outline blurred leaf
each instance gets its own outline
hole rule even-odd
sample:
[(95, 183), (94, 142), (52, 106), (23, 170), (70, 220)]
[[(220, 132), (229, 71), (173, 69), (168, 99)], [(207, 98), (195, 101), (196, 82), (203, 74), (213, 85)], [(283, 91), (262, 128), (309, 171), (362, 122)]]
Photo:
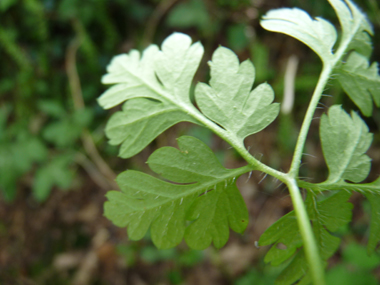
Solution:
[(234, 24), (236, 25), (232, 25), (228, 26), (227, 31), (227, 36), (228, 46), (233, 50), (238, 52), (248, 47), (249, 41), (246, 34), (247, 26), (244, 24)]
[(34, 162), (40, 162), (47, 158), (47, 150), (45, 146), (38, 138), (26, 134), (22, 136), (12, 144), (4, 143), (0, 145), (0, 187), (7, 201), (12, 201), (16, 196), (16, 185), (19, 178), (25, 173), (30, 170)]
[(334, 267), (327, 272), (326, 277), (326, 281), (327, 285), (359, 285), (357, 284), (364, 285), (378, 285), (378, 282), (375, 276), (373, 276), (370, 272), (364, 271), (359, 271), (353, 270), (346, 265), (342, 264)]
[[(377, 192), (370, 193), (372, 192), (368, 192), (364, 194), (369, 201), (371, 206), (371, 211), (370, 230), (368, 243), (367, 248), (367, 253), (369, 254), (373, 254), (380, 240), (380, 210), (379, 212), (380, 204), (380, 196), (378, 192), (376, 193)], [(371, 183), (371, 184), (375, 185), (379, 187), (380, 185), (380, 178), (377, 179), (377, 180)]]
[(169, 27), (183, 28), (187, 28), (196, 27), (201, 31), (209, 28), (210, 22), (209, 15), (206, 7), (204, 1), (200, 0), (191, 0), (189, 1), (180, 3), (175, 6), (170, 12), (167, 18), (167, 23)]
[(53, 143), (59, 147), (68, 147), (74, 143), (78, 139), (82, 133), (83, 129), (89, 125), (92, 120), (93, 116), (92, 110), (88, 109), (84, 109), (75, 111), (73, 115), (67, 115), (58, 121), (49, 124), (43, 131), (43, 137), (48, 141)]
[(6, 10), (7, 10), (17, 2), (17, 0), (1, 0), (0, 3), (0, 12), (6, 12)]
[(38, 102), (38, 106), (40, 110), (46, 114), (51, 116), (55, 118), (61, 118), (65, 116), (67, 114), (66, 111), (63, 106), (62, 103), (56, 100), (41, 100)]
[(379, 108), (380, 104), (380, 77), (377, 63), (375, 61), (370, 67), (366, 57), (356, 52), (352, 52), (344, 64), (336, 70), (338, 73), (338, 79), (342, 87), (351, 99), (359, 108), (364, 115), (368, 117), (372, 115), (373, 101)]
[(143, 247), (140, 253), (140, 257), (144, 260), (150, 263), (156, 263), (160, 261), (170, 260), (174, 260), (177, 256), (177, 254), (176, 249), (172, 248), (164, 250), (160, 250), (153, 246), (146, 246), (144, 247)]
[(179, 258), (178, 259), (179, 264), (186, 267), (191, 267), (196, 265), (201, 262), (204, 258), (204, 256), (203, 251), (193, 250), (190, 249), (180, 254)]
[(51, 161), (45, 165), (39, 168), (36, 172), (33, 185), (33, 194), (37, 201), (44, 201), (49, 195), (53, 186), (57, 185), (60, 189), (64, 190), (68, 189), (71, 185), (73, 179), (74, 173), (70, 168), (70, 164), (72, 164), (73, 159), (72, 155), (65, 154), (60, 156), (56, 157)]
[(374, 254), (370, 256), (368, 256), (367, 252), (366, 247), (360, 245), (356, 243), (351, 243), (345, 247), (342, 254), (345, 261), (355, 266), (360, 269), (365, 269), (369, 270), (377, 268), (380, 266), (380, 255), (376, 254)]

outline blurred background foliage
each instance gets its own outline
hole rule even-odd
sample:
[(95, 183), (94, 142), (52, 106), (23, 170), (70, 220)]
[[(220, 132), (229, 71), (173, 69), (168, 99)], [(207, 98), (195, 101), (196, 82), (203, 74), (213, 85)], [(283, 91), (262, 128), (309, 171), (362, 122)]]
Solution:
[[(152, 150), (165, 145), (176, 145), (175, 138), (183, 134), (191, 134), (205, 141), (227, 167), (241, 166), (245, 163), (224, 143), (207, 130), (183, 123), (170, 129), (154, 141), (150, 147), (132, 159), (122, 160), (117, 158), (117, 148), (108, 145), (104, 133), (105, 122), (114, 110), (104, 111), (97, 104), (96, 99), (106, 88), (99, 83), (108, 63), (114, 55), (127, 52), (133, 48), (141, 50), (151, 43), (160, 44), (171, 32), (178, 31), (190, 34), (194, 41), (201, 41), (205, 48), (205, 55), (194, 82), (209, 80), (207, 62), (218, 45), (227, 46), (236, 52), (241, 60), (251, 57), (256, 69), (256, 84), (267, 81), (274, 87), (277, 102), (283, 102), (284, 75), (290, 56), (295, 55), (299, 63), (295, 80), (295, 100), (291, 114), (281, 114), (278, 120), (267, 129), (246, 140), (246, 144), (255, 156), (262, 157), (262, 161), (278, 169), (288, 169), (298, 129), (321, 67), (318, 58), (303, 45), (288, 37), (264, 31), (259, 24), (260, 17), (272, 8), (297, 6), (316, 16), (322, 16), (337, 24), (337, 19), (327, 1), (279, 0), (82, 0), (0, 0), (0, 284), (272, 284), (281, 268), (268, 268), (261, 261), (266, 249), (255, 249), (254, 242), (269, 225), (291, 209), (290, 199), (281, 185), (269, 179), (259, 184), (263, 177), (258, 173), (240, 179), (240, 188), (250, 210), (251, 225), (243, 236), (233, 235), (227, 246), (219, 252), (212, 248), (203, 252), (191, 251), (181, 244), (178, 248), (160, 252), (153, 247), (148, 237), (140, 242), (128, 242), (124, 229), (116, 229), (101, 215), (105, 191), (117, 187), (114, 182), (115, 175), (128, 168), (148, 171), (145, 162)], [(351, 229), (341, 229), (345, 239), (341, 250), (332, 259), (328, 276), (329, 284), (378, 284), (380, 278), (379, 257), (366, 257), (364, 247), (368, 227), (369, 209), (361, 195), (353, 195), (352, 202), (356, 205)], [(301, 169), (301, 175), (320, 181), (325, 178), (324, 164), (318, 141), (318, 119), (305, 150), (314, 156), (304, 158), (308, 166)], [(356, 0), (357, 4), (367, 13), (375, 28), (373, 60), (380, 61), (380, 10), (377, 0)], [(366, 120), (372, 131), (377, 132), (370, 153), (374, 164), (371, 179), (380, 173), (380, 113), (376, 110), (373, 118)], [(355, 108), (333, 81), (323, 102), (326, 106), (334, 103)], [(319, 114), (325, 111), (324, 105), (320, 106)]]

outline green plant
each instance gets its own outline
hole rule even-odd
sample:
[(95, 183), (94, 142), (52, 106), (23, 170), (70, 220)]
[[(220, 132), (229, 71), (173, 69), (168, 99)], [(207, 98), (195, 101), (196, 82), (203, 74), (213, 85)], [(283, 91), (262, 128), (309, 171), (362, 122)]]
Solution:
[[(277, 284), (324, 284), (324, 268), (328, 260), (339, 247), (340, 239), (331, 234), (351, 221), (352, 204), (347, 202), (353, 190), (363, 193), (371, 203), (372, 215), (367, 252), (373, 254), (380, 239), (380, 214), (376, 206), (380, 203), (380, 178), (371, 183), (359, 183), (367, 178), (370, 170), (370, 158), (365, 154), (372, 141), (372, 136), (363, 120), (353, 111), (350, 115), (337, 105), (331, 106), (327, 114), (323, 115), (320, 122), (321, 145), (329, 172), (327, 180), (321, 183), (308, 183), (298, 177), (304, 146), (313, 116), (327, 83), (334, 73), (347, 94), (365, 116), (371, 116), (373, 102), (380, 107), (380, 79), (375, 62), (369, 67), (368, 60), (372, 50), (371, 42), (372, 28), (365, 15), (349, 0), (329, 0), (339, 19), (342, 29), (339, 39), (335, 27), (322, 18), (312, 18), (303, 10), (286, 8), (269, 11), (260, 23), (265, 29), (290, 35), (310, 47), (322, 59), (323, 67), (300, 130), (289, 172), (284, 173), (265, 165), (249, 153), (244, 144), (245, 138), (262, 130), (276, 118), (279, 112), (279, 103), (273, 103), (275, 93), (267, 83), (262, 83), (252, 90), (255, 76), (254, 66), (248, 59), (240, 64), (236, 55), (229, 49), (220, 47), (215, 51), (210, 62), (211, 76), (209, 84), (198, 83), (195, 89), (195, 100), (199, 109), (194, 106), (189, 94), (192, 80), (203, 54), (203, 46), (199, 43), (192, 44), (190, 37), (179, 33), (174, 33), (163, 42), (161, 50), (155, 45), (150, 46), (141, 54), (136, 50), (113, 58), (102, 81), (106, 84), (116, 84), (102, 94), (98, 101), (103, 108), (108, 109), (123, 103), (122, 110), (115, 113), (108, 122), (106, 132), (111, 144), (121, 145), (119, 156), (129, 158), (142, 150), (161, 133), (178, 122), (187, 121), (208, 128), (231, 145), (248, 162), (246, 166), (235, 169), (225, 169), (206, 145), (193, 137), (183, 136), (178, 139), (179, 148), (165, 147), (156, 150), (147, 161), (149, 167), (163, 179), (132, 170), (125, 171), (116, 178), (122, 191), (111, 191), (107, 193), (108, 200), (105, 204), (105, 214), (115, 225), (128, 228), (128, 234), (131, 240), (141, 239), (150, 227), (152, 241), (157, 247), (165, 249), (176, 246), (183, 238), (192, 249), (204, 249), (212, 243), (219, 248), (227, 242), (230, 228), (236, 232), (244, 232), (248, 222), (248, 213), (235, 181), (240, 175), (252, 171), (261, 171), (282, 181), (289, 189), (294, 209), (269, 228), (260, 238), (259, 245), (272, 245), (264, 260), (274, 265), (287, 264), (277, 279)], [(302, 199), (300, 188), (306, 189), (306, 200)], [(279, 244), (284, 244), (287, 248), (279, 249)]]

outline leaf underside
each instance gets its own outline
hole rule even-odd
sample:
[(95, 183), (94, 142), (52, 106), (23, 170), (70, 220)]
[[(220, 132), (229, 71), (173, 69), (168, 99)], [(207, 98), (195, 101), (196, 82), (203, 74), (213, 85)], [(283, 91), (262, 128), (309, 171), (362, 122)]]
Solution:
[(341, 85), (344, 90), (365, 116), (372, 116), (372, 109), (373, 101), (379, 108), (380, 104), (380, 76), (378, 73), (378, 65), (375, 61), (371, 66), (368, 65), (368, 61), (366, 57), (356, 52), (352, 52), (345, 63), (337, 70), (338, 74), (338, 79)]
[(252, 91), (252, 86), (254, 82), (255, 72), (253, 64), (248, 60), (240, 64), (236, 55), (230, 50), (220, 46), (214, 53), (209, 64), (211, 68), (211, 74), (210, 85), (203, 83), (199, 83), (196, 87), (195, 92), (195, 96), (197, 103), (203, 114), (229, 131), (236, 134), (241, 141), (249, 135), (259, 132), (267, 126), (278, 116), (279, 110), (279, 103), (273, 103), (274, 97), (273, 89), (266, 83), (261, 84)]
[(152, 240), (158, 248), (168, 248), (176, 246), (183, 238), (192, 249), (204, 249), (212, 243), (218, 248), (222, 247), (228, 240), (230, 228), (236, 232), (241, 233), (245, 230), (248, 222), (248, 212), (243, 199), (235, 183), (236, 176), (242, 174), (234, 170), (229, 170), (223, 167), (212, 152), (204, 143), (193, 137), (183, 136), (178, 139), (179, 150), (172, 147), (165, 147), (157, 150), (149, 157), (148, 162), (151, 169), (165, 179), (175, 183), (164, 181), (146, 174), (131, 170), (124, 172), (117, 177), (117, 182), (122, 191), (111, 191), (107, 193), (108, 202), (105, 203), (105, 216), (118, 226), (127, 228), (129, 237), (133, 240), (141, 239), (150, 227)]
[[(185, 121), (203, 125), (188, 113), (195, 113), (202, 116), (191, 102), (189, 93), (192, 80), (203, 53), (203, 46), (199, 43), (191, 44), (191, 38), (185, 34), (174, 33), (163, 42), (161, 52), (156, 45), (149, 46), (143, 53), (141, 57), (139, 51), (133, 50), (128, 54), (116, 56), (107, 69), (108, 73), (103, 77), (102, 82), (106, 84), (115, 84), (101, 95), (98, 101), (103, 108), (108, 109), (124, 102), (123, 109), (112, 116), (106, 127), (106, 134), (112, 145), (121, 145), (119, 155), (124, 158), (132, 157), (143, 149), (160, 134), (170, 127), (180, 122)], [(204, 115), (222, 127), (242, 142), (247, 136), (258, 132), (270, 124), (277, 116), (279, 112), (279, 103), (272, 103), (274, 96), (272, 88), (266, 83), (260, 85), (252, 91), (252, 87), (254, 80), (254, 68), (251, 62), (247, 60), (240, 64), (236, 55), (229, 49), (221, 47), (214, 52), (211, 63), (211, 76), (210, 85), (203, 83), (198, 84), (195, 91), (195, 97), (200, 108)]]
[(370, 163), (371, 159), (365, 154), (371, 144), (373, 136), (368, 130), (368, 128), (364, 121), (353, 111), (350, 117), (340, 106), (334, 105), (328, 110), (328, 115), (324, 114), (321, 119), (320, 128), (321, 143), (323, 152), (329, 171), (327, 182), (337, 182), (341, 180), (347, 180), (358, 183), (362, 181), (368, 176), (370, 169)]

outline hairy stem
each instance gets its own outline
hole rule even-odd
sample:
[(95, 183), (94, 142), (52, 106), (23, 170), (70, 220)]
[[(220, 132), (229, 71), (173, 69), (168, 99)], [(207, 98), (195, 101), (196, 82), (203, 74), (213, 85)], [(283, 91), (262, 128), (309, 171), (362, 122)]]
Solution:
[(293, 158), (289, 172), (289, 175), (293, 178), (297, 178), (301, 162), (301, 159), (308, 132), (316, 109), (322, 95), (324, 89), (329, 79), (330, 75), (332, 71), (332, 66), (324, 64), (323, 68), (321, 73), (316, 87), (306, 113), (297, 141), (294, 153)]

